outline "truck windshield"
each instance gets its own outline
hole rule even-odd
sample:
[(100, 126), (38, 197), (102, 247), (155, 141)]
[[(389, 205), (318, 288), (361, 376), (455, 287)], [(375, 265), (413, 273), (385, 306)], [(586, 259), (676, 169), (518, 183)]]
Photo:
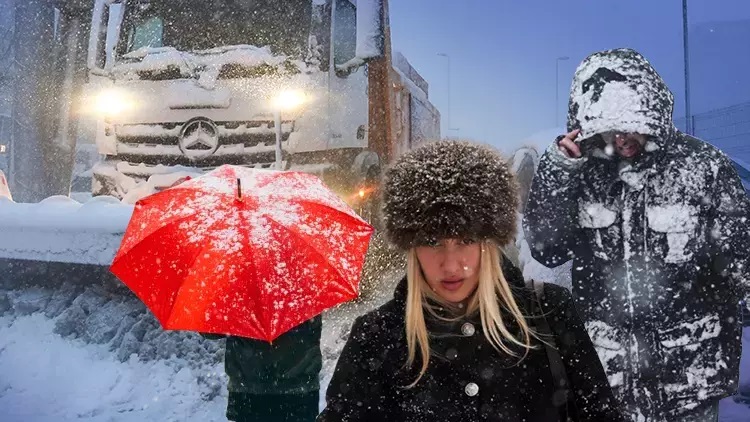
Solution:
[(245, 44), (261, 47), (269, 46), (273, 53), (296, 57), (300, 57), (306, 50), (312, 12), (312, 0), (188, 0), (184, 1), (151, 1), (129, 2), (124, 17), (118, 47), (118, 56), (146, 47), (173, 47), (181, 51), (205, 50), (217, 47)]

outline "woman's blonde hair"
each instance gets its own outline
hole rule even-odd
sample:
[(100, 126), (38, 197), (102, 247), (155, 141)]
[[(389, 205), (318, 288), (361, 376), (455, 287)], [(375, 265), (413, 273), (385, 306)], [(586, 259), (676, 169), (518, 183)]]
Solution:
[[(523, 359), (532, 347), (531, 342), (532, 333), (522, 312), (516, 302), (501, 269), (501, 255), (498, 247), (493, 241), (483, 241), (481, 245), (481, 253), (478, 285), (475, 293), (471, 295), (466, 307), (466, 314), (470, 315), (479, 311), (483, 333), (492, 346), (499, 352), (504, 352), (513, 356), (519, 356), (505, 344), (511, 343), (526, 349), (519, 361)], [(412, 366), (419, 352), (422, 363), (418, 378), (406, 388), (415, 386), (427, 370), (430, 357), (429, 336), (425, 321), (425, 310), (440, 319), (426, 299), (450, 306), (432, 291), (425, 280), (416, 253), (416, 249), (412, 248), (407, 253), (407, 275), (408, 289), (406, 305), (406, 335), (408, 350), (407, 366)], [(501, 306), (509, 313), (520, 328), (520, 340), (509, 331), (501, 311)]]

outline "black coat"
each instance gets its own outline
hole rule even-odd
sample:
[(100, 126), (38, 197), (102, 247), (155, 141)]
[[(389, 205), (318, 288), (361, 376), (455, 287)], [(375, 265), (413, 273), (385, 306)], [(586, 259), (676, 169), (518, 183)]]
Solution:
[(304, 394), (319, 391), (319, 373), (322, 367), (322, 355), (320, 349), (320, 342), (322, 330), (322, 316), (316, 316), (278, 337), (273, 343), (235, 336), (227, 336), (211, 334), (201, 334), (208, 339), (227, 338), (225, 356), (225, 371), (228, 377), (228, 392), (233, 393), (242, 393), (259, 395), (274, 394)]
[[(633, 130), (640, 117), (644, 133), (650, 134), (645, 153), (631, 163), (606, 155), (602, 149), (591, 149), (584, 159), (567, 159), (554, 143), (541, 158), (525, 213), (526, 236), (534, 258), (551, 268), (573, 258), (573, 293), (578, 308), (606, 369), (615, 393), (633, 419), (640, 415), (652, 420), (678, 420), (676, 415), (698, 403), (733, 394), (737, 385), (740, 349), (739, 299), (747, 294), (750, 239), (748, 200), (740, 181), (729, 160), (712, 146), (674, 130), (671, 119), (671, 93), (644, 59), (628, 50), (616, 50), (585, 61), (575, 76), (571, 103), (569, 128), (581, 128), (586, 135), (581, 144), (601, 142), (598, 133), (618, 127)], [(614, 117), (601, 118), (600, 110), (612, 110), (596, 102), (608, 102), (607, 91), (625, 96), (623, 86), (631, 82), (634, 94), (646, 96), (633, 113), (623, 110), (621, 123)], [(608, 91), (608, 82), (619, 87)]]
[[(406, 280), (402, 280), (392, 301), (356, 320), (347, 343), (340, 357), (327, 393), (327, 407), (319, 417), (318, 422), (355, 422), (480, 421), (512, 422), (517, 421), (558, 421), (557, 409), (552, 405), (553, 384), (547, 357), (539, 343), (519, 365), (518, 358), (495, 351), (485, 337), (477, 316), (450, 324), (427, 320), (432, 356), (426, 373), (414, 388), (403, 388), (414, 381), (418, 371), (406, 368), (407, 350), (405, 334)], [(558, 344), (574, 392), (575, 402), (583, 421), (620, 421), (602, 366), (581, 322), (577, 317), (569, 292), (558, 286), (548, 285), (543, 305), (553, 330), (558, 334)], [(504, 271), (512, 286), (516, 299), (524, 309), (533, 293), (524, 288), (520, 271), (507, 265)]]

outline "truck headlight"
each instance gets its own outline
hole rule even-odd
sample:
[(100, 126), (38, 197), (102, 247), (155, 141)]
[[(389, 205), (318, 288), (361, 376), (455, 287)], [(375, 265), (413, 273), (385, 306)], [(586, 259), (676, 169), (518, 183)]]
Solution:
[(285, 90), (278, 93), (273, 97), (272, 101), (274, 109), (284, 111), (292, 110), (297, 108), (308, 101), (307, 95), (303, 91), (295, 90)]
[(94, 106), (97, 113), (107, 116), (115, 116), (132, 107), (132, 101), (124, 94), (120, 91), (116, 90), (106, 90), (96, 94)]

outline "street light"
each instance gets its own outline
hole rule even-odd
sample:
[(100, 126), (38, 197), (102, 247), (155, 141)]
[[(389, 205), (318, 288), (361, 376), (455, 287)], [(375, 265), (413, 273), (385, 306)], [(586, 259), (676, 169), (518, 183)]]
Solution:
[(282, 127), (281, 112), (293, 110), (307, 102), (307, 98), (304, 92), (293, 90), (285, 90), (278, 93), (272, 100), (272, 105), (274, 112), (275, 146), (275, 166), (276, 170), (283, 170), (282, 161)]
[(559, 109), (558, 111), (559, 103), (559, 62), (564, 61), (570, 60), (568, 56), (561, 56), (556, 59), (556, 71), (555, 94), (555, 104), (554, 108), (555, 118), (555, 127), (557, 128), (559, 125)]
[(686, 118), (686, 132), (691, 135), (693, 134), (694, 128), (692, 128), (692, 124), (690, 100), (690, 84), (689, 61), (688, 26), (688, 11), (687, 0), (683, 0), (683, 36), (684, 58), (685, 86), (685, 96)]
[(447, 81), (448, 79), (447, 88), (447, 119), (448, 123), (447, 126), (450, 131), (452, 126), (451, 119), (451, 63), (450, 56), (445, 53), (437, 53), (438, 56), (445, 57), (447, 60)]

